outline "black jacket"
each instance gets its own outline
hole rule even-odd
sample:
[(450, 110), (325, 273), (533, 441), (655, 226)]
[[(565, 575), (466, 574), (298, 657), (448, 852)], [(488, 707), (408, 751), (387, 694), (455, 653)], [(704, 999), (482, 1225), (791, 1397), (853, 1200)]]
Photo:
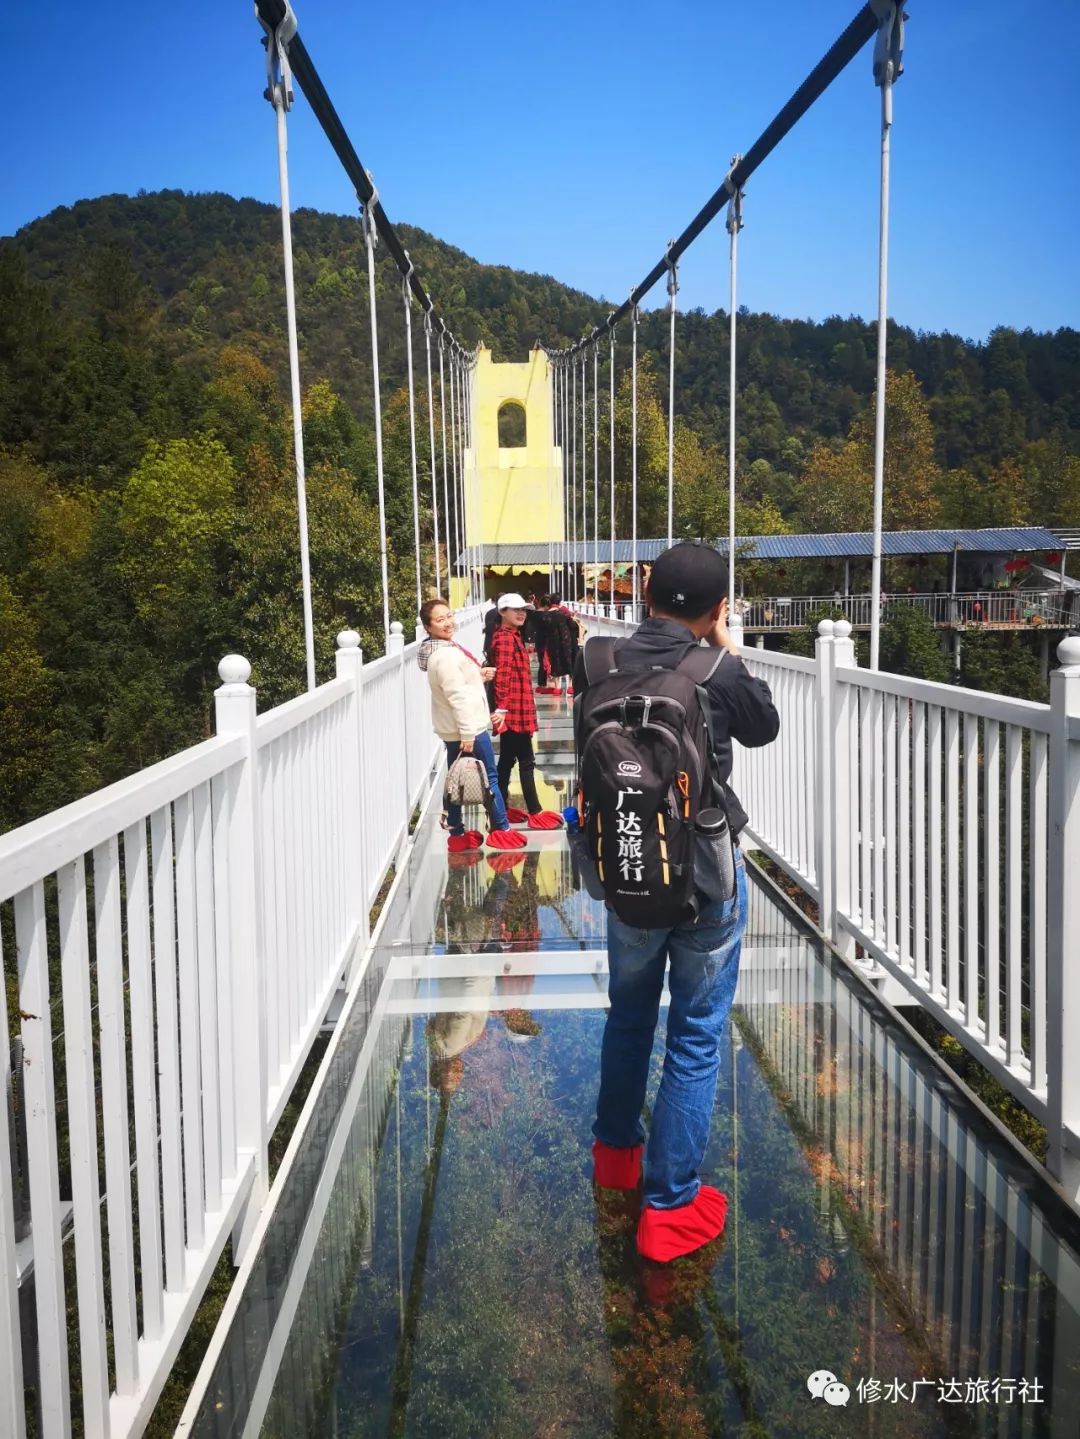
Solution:
[[(767, 684), (751, 675), (741, 658), (729, 653), (710, 678), (707, 691), (711, 702), (719, 778), (724, 785), (729, 821), (735, 837), (741, 832), (748, 818), (729, 782), (732, 769), (732, 737), (747, 747), (760, 747), (774, 740), (779, 732), (780, 721)], [(675, 620), (647, 618), (631, 636), (618, 643), (616, 652), (620, 671), (657, 666), (675, 668), (697, 642), (689, 628)], [(575, 695), (583, 694), (587, 686), (583, 657), (579, 658), (574, 675)]]

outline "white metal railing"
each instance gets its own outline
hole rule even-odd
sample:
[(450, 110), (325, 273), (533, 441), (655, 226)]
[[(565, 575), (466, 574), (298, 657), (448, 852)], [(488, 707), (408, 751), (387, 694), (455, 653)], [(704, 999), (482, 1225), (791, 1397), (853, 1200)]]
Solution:
[[(885, 596), (886, 606), (907, 606), (919, 610), (937, 627), (997, 627), (1048, 626), (1061, 628), (1080, 620), (1080, 606), (1071, 592), (1064, 590), (983, 590), (949, 593), (890, 593)], [(874, 605), (869, 594), (778, 596), (744, 599), (739, 603), (744, 629), (764, 632), (804, 629), (826, 609), (834, 620), (842, 618), (859, 629), (871, 626)]]
[[(19, 1439), (27, 1432), (23, 1381), (37, 1388), (36, 1432), (48, 1437), (72, 1432), (68, 1337), (75, 1317), (83, 1428), (87, 1434), (121, 1436), (144, 1428), (229, 1234), (239, 1262), (267, 1193), (267, 1145), (333, 997), (367, 947), (369, 907), (408, 836), (410, 816), (438, 769), (441, 747), (431, 731), (425, 678), (395, 624), (386, 657), (364, 666), (355, 632), (339, 635), (337, 679), (259, 716), (247, 661), (235, 655), (221, 661), (216, 737), (0, 838), (0, 935), (13, 936), (17, 960), (19, 1085), (14, 1085), (6, 986), (0, 983), (0, 1052), (4, 1082), (0, 1127), (0, 1434)], [(26, 1349), (19, 1319), (19, 1287), (33, 1283), (34, 1343)], [(482, 608), (459, 614), (461, 641), (478, 649)], [(63, 1072), (54, 1070), (54, 1049), (62, 1039)]]
[[(733, 782), (750, 816), (746, 838), (792, 876), (818, 902), (821, 927), (844, 953), (888, 974), (948, 1030), (1049, 1129), (1049, 1166), (1074, 1197), (1080, 1197), (1080, 1047), (1073, 1038), (1080, 1023), (1080, 638), (1063, 639), (1047, 705), (857, 668), (849, 622), (824, 620), (812, 659), (749, 648), (743, 653), (751, 671), (768, 682), (781, 717), (780, 737), (765, 749), (736, 748)], [(628, 634), (631, 623), (591, 614), (586, 619), (593, 633)]]
[[(1051, 704), (1045, 705), (857, 668), (848, 623), (821, 623), (815, 660), (799, 664), (811, 688), (816, 724), (808, 725), (806, 692), (791, 683), (793, 657), (748, 650), (746, 663), (772, 686), (788, 740), (761, 752), (738, 751), (736, 783), (750, 775), (751, 836), (818, 899), (822, 926), (842, 951), (883, 967), (1048, 1127), (1050, 1166), (1075, 1195), (1080, 1194), (1080, 1064), (1066, 1037), (1080, 1019), (1080, 914), (1075, 876), (1080, 874), (1080, 639), (1065, 639), (1058, 648), (1062, 667), (1051, 674)], [(788, 786), (794, 762), (815, 794), (812, 862), (807, 859), (805, 823)]]

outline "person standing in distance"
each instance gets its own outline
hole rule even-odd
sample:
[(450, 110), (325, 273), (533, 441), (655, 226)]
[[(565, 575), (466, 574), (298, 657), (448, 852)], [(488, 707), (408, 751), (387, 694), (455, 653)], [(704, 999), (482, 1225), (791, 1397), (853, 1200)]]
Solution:
[(521, 595), (511, 592), (500, 596), (498, 603), (501, 623), (491, 636), (488, 657), (495, 670), (493, 685), (495, 702), (491, 725), (499, 738), (498, 780), (504, 799), (508, 797), (510, 779), (514, 766), (518, 766), (525, 811), (507, 807), (511, 823), (527, 823), (532, 829), (553, 829), (562, 826), (562, 817), (542, 808), (536, 788), (533, 737), (538, 728), (530, 660), (520, 633), (528, 615), (526, 603)]
[[(663, 1072), (653, 1110), (644, 1167), (643, 1207), (636, 1236), (639, 1250), (646, 1258), (666, 1262), (706, 1244), (724, 1229), (727, 1196), (702, 1181), (699, 1173), (708, 1140), (719, 1065), (719, 1046), (735, 993), (742, 936), (746, 921), (746, 881), (744, 864), (736, 846), (736, 888), (731, 900), (711, 900), (699, 891), (685, 918), (671, 928), (633, 928), (608, 911), (609, 1009), (603, 1040), (593, 1151), (595, 1180), (598, 1186), (634, 1190), (641, 1181), (645, 1132), (642, 1117), (649, 1066), (666, 969), (670, 998)], [(779, 717), (766, 684), (750, 675), (727, 628), (728, 568), (713, 548), (684, 542), (659, 555), (645, 590), (649, 616), (616, 650), (618, 673), (676, 667), (701, 642), (728, 650), (705, 686), (713, 723), (715, 753), (714, 802), (725, 807), (734, 843), (748, 820), (731, 786), (732, 739), (752, 748), (772, 742), (779, 730)], [(575, 672), (575, 692), (581, 696), (589, 686), (583, 656)]]
[[(484, 684), (494, 675), (454, 639), (455, 621), (452, 610), (442, 597), (424, 601), (419, 616), (428, 636), (417, 653), (418, 666), (427, 673), (431, 695), (432, 724), (436, 734), (445, 742), (448, 766), (452, 765), (460, 753), (476, 756), (487, 770), (492, 802), (492, 828), (486, 839), (487, 846), (499, 850), (520, 849), (526, 840), (510, 827), (497, 777), (494, 752), (489, 731), (490, 718)], [(447, 813), (449, 853), (459, 853), (480, 848), (486, 842), (483, 833), (465, 829), (461, 806), (453, 803)]]

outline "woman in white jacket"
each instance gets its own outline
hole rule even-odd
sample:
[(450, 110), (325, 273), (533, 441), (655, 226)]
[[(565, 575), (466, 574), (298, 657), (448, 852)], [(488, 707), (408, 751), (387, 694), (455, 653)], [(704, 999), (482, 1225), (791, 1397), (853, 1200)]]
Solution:
[[(493, 827), (486, 839), (489, 847), (504, 850), (524, 848), (525, 837), (510, 827), (498, 782), (495, 757), (489, 730), (490, 716), (484, 682), (492, 678), (495, 671), (483, 668), (478, 660), (453, 639), (455, 624), (453, 612), (443, 599), (428, 599), (421, 607), (420, 618), (428, 635), (418, 654), (418, 663), (427, 673), (430, 688), (433, 729), (446, 745), (448, 767), (462, 753), (474, 755), (485, 765), (491, 790)], [(481, 832), (465, 830), (460, 805), (450, 805), (447, 814), (449, 828), (448, 849), (453, 853), (481, 848), (485, 840)]]

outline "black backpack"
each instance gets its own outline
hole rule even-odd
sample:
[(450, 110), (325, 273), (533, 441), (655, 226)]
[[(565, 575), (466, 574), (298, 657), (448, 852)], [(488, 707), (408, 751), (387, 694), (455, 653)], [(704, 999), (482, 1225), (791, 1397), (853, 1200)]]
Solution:
[(579, 806), (583, 838), (607, 903), (624, 923), (647, 928), (672, 927), (695, 912), (695, 822), (702, 808), (725, 806), (722, 786), (716, 781), (711, 711), (705, 687), (728, 651), (697, 646), (674, 668), (659, 666), (620, 671), (616, 642), (608, 637), (588, 640), (583, 653), (588, 687), (575, 702), (575, 728), (579, 781)]

